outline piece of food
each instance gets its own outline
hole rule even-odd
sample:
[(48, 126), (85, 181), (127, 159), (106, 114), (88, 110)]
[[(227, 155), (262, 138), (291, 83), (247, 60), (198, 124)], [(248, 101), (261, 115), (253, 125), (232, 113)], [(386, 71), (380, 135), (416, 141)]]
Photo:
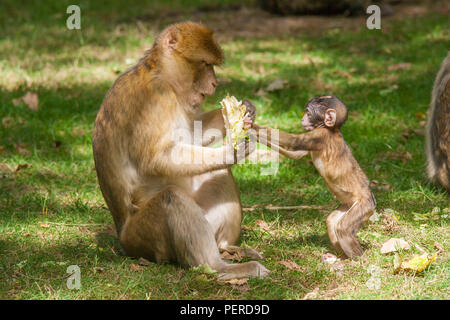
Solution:
[(435, 261), (437, 257), (437, 255), (435, 252), (433, 255), (429, 255), (425, 253), (420, 256), (416, 255), (411, 258), (410, 260), (404, 261), (400, 263), (394, 261), (394, 265), (395, 273), (402, 271), (416, 272), (419, 273), (423, 272), (430, 264), (431, 263)]
[(247, 115), (245, 106), (233, 96), (227, 96), (219, 103), (222, 105), (222, 112), (225, 124), (226, 129), (230, 130), (231, 134), (231, 141), (234, 149), (238, 150), (238, 142), (246, 136), (248, 128), (244, 128), (244, 119)]

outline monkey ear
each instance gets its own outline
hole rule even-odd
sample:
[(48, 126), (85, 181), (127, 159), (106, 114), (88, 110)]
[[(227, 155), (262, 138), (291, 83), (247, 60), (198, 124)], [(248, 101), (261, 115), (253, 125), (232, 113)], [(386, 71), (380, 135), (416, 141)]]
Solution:
[(178, 35), (176, 31), (177, 30), (171, 30), (166, 36), (164, 40), (164, 44), (166, 48), (173, 49), (171, 50), (175, 49), (176, 45), (178, 41)]
[(336, 122), (336, 110), (334, 109), (327, 109), (325, 113), (324, 124), (328, 127), (334, 127)]

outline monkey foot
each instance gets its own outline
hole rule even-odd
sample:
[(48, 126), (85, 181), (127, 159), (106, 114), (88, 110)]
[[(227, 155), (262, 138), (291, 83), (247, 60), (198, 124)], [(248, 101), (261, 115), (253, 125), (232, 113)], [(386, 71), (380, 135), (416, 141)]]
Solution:
[[(235, 260), (239, 260), (244, 257), (256, 260), (264, 260), (264, 258), (259, 252), (254, 249), (250, 248), (244, 248), (236, 246), (233, 246), (229, 245), (224, 248), (220, 248), (220, 252), (226, 252), (233, 256), (237, 256)], [(234, 259), (236, 257), (230, 257)]]
[(218, 278), (221, 281), (225, 281), (233, 279), (245, 278), (252, 277), (263, 278), (267, 276), (271, 272), (257, 261), (251, 261), (246, 263), (240, 264), (236, 264), (228, 265), (226, 270), (219, 273)]

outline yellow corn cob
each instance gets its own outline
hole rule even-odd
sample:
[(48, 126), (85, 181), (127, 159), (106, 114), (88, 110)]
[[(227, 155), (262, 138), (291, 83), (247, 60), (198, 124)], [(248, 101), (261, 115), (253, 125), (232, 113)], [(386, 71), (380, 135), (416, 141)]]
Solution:
[(235, 150), (238, 150), (238, 143), (241, 139), (245, 138), (248, 129), (244, 128), (244, 121), (243, 121), (246, 116), (246, 107), (239, 101), (233, 96), (227, 96), (219, 103), (222, 105), (222, 113), (224, 120), (226, 129), (229, 129), (231, 132), (231, 138), (232, 144)]

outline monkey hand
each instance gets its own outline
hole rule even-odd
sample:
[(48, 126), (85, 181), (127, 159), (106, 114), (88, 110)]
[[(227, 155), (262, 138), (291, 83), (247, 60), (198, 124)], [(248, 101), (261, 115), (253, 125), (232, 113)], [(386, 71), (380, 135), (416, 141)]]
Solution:
[(250, 154), (256, 150), (256, 136), (253, 130), (248, 131), (249, 136), (243, 139), (239, 142), (237, 146), (238, 146), (237, 150), (233, 149), (234, 155), (234, 162), (235, 164), (243, 162), (244, 159)]
[(246, 109), (246, 113), (247, 115), (244, 119), (244, 128), (250, 128), (252, 127), (256, 117), (256, 108), (254, 104), (248, 100), (242, 100), (242, 104), (245, 105)]

